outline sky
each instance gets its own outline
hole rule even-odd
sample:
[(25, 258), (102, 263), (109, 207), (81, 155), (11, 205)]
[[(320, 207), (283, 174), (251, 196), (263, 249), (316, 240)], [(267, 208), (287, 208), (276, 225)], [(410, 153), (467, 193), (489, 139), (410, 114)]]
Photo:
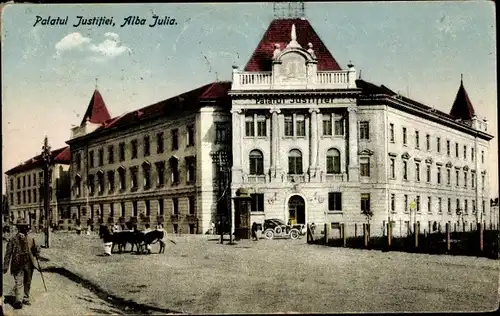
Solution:
[[(96, 85), (101, 93), (112, 116), (143, 107), (217, 80), (231, 80), (232, 65), (243, 68), (274, 17), (272, 3), (211, 3), (196, 4), (179, 3), (175, 4), (119, 5), (52, 5), (18, 4), (5, 6), (2, 13), (2, 170), (7, 170), (40, 153), (45, 134), (53, 149), (66, 146), (72, 125), (79, 125)], [(490, 189), (493, 196), (498, 190), (497, 89), (496, 76), (496, 36), (494, 3), (489, 1), (447, 2), (409, 2), (305, 3), (305, 16), (342, 68), (352, 61), (364, 80), (384, 85), (401, 94), (445, 112), (450, 112), (463, 73), (465, 87), (478, 115), (489, 118), (489, 131), (495, 138), (490, 142), (489, 163)], [(76, 16), (113, 18), (114, 26), (75, 25), (79, 20)], [(68, 25), (35, 25), (37, 17), (68, 18)], [(154, 15), (176, 20), (173, 25), (149, 27)], [(120, 25), (130, 16), (146, 18), (146, 25)]]

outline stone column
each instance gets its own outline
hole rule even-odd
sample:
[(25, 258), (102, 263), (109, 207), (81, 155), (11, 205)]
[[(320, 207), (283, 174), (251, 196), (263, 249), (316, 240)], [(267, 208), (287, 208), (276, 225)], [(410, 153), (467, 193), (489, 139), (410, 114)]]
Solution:
[(280, 112), (280, 110), (276, 108), (272, 108), (270, 111), (272, 116), (271, 121), (271, 168), (271, 178), (278, 178), (278, 170), (280, 169), (279, 154), (279, 119), (278, 115)]
[(243, 127), (242, 121), (244, 118), (241, 109), (236, 109), (231, 111), (232, 115), (232, 148), (236, 150), (231, 151), (233, 155), (232, 178), (232, 183), (242, 183), (242, 148), (241, 144), (243, 143)]
[(310, 123), (310, 162), (309, 171), (312, 178), (317, 176), (317, 167), (318, 145), (318, 118), (319, 108), (312, 108), (309, 110), (311, 119)]
[(357, 108), (353, 107), (348, 107), (348, 121), (349, 125), (348, 138), (349, 156), (348, 167), (348, 176), (350, 182), (355, 182), (359, 181), (359, 175), (358, 152), (358, 136), (357, 113)]

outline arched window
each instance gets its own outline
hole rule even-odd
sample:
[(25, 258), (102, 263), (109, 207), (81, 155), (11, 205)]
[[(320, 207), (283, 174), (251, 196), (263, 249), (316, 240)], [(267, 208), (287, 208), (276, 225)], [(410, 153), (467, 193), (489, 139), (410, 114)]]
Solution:
[(250, 163), (249, 167), (250, 175), (262, 175), (264, 174), (263, 167), (263, 155), (261, 151), (257, 150), (252, 150), (249, 155), (249, 163)]
[(336, 149), (332, 148), (327, 151), (326, 158), (326, 164), (327, 174), (339, 174), (340, 172), (340, 152)]
[(302, 166), (302, 154), (299, 150), (295, 149), (294, 149), (289, 152), (288, 159), (288, 168), (289, 174), (301, 174), (303, 173)]

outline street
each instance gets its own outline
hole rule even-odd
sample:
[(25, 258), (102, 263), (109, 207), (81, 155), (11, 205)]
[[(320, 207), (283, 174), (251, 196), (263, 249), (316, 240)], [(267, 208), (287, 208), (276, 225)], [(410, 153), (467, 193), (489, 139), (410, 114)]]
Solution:
[(482, 311), (495, 310), (498, 306), (498, 261), (484, 258), (372, 251), (307, 245), (304, 239), (296, 240), (261, 240), (257, 242), (246, 240), (239, 241), (234, 245), (220, 245), (216, 236), (196, 235), (168, 236), (176, 241), (176, 245), (168, 243), (164, 254), (158, 254), (158, 245), (153, 245), (153, 255), (139, 255), (127, 253), (102, 256), (103, 250), (101, 241), (95, 236), (78, 236), (68, 233), (60, 233), (53, 236), (53, 243), (51, 249), (42, 249), (42, 255), (48, 259), (42, 266), (55, 265), (67, 269), (98, 285), (103, 290), (122, 299), (173, 312), (200, 313), (215, 313), (334, 312), (461, 311)]
[(4, 311), (6, 315), (26, 316), (30, 315), (34, 316), (45, 315), (78, 315), (101, 314), (113, 314), (122, 315), (124, 312), (101, 299), (96, 295), (87, 289), (80, 285), (71, 281), (65, 277), (54, 273), (44, 273), (45, 280), (48, 292), (45, 292), (39, 271), (34, 273), (31, 290), (31, 301), (32, 305), (26, 306), (19, 310), (14, 310), (11, 304), (13, 297), (13, 290), (14, 280), (10, 272), (5, 274), (3, 287), (4, 291)]

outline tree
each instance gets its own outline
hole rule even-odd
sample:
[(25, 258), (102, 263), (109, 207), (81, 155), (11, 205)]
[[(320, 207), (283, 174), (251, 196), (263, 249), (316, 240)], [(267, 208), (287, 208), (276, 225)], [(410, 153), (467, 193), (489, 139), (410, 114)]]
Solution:
[(3, 194), (2, 197), (2, 214), (4, 223), (6, 223), (8, 222), (9, 214), (9, 206), (7, 198), (7, 195)]

